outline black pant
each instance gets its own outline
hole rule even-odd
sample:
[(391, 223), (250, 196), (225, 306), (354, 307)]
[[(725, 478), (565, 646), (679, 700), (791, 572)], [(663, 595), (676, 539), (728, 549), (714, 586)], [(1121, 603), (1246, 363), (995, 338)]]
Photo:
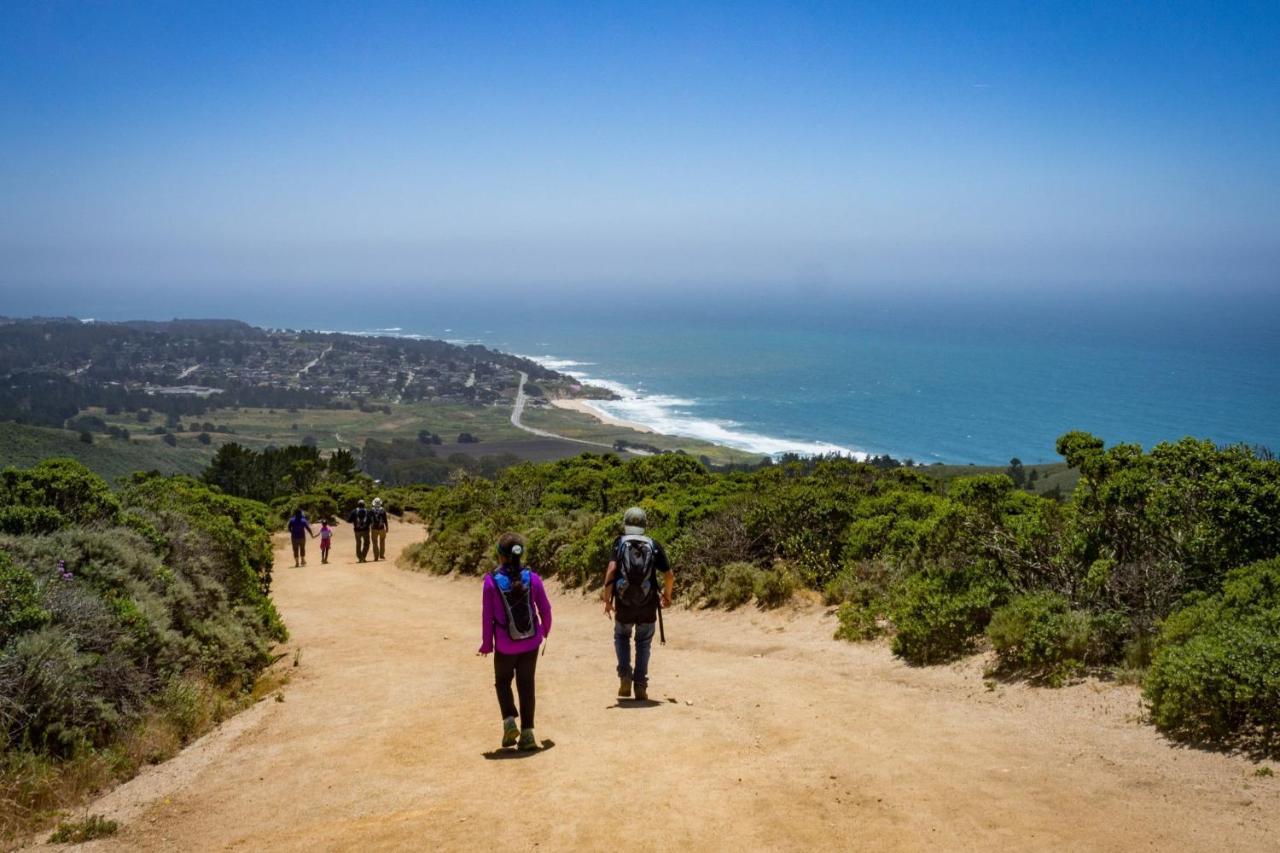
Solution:
[(364, 562), (370, 547), (370, 534), (368, 529), (360, 530), (356, 529), (354, 533), (356, 552), (357, 557), (360, 562)]
[(494, 655), (495, 685), (500, 708), (504, 719), (517, 716), (517, 710), (511, 687), (511, 682), (514, 675), (519, 696), (519, 713), (522, 729), (532, 729), (534, 725), (535, 695), (535, 673), (539, 650), (535, 649), (518, 655), (508, 655), (496, 651)]

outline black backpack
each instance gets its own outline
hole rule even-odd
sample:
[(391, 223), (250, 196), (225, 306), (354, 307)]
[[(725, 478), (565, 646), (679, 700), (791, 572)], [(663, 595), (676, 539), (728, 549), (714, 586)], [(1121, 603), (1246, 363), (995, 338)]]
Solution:
[(372, 519), (371, 526), (373, 529), (380, 530), (387, 528), (387, 515), (384, 509), (380, 507), (377, 507), (372, 510)]
[(617, 597), (622, 604), (635, 607), (647, 605), (656, 590), (656, 578), (654, 568), (655, 543), (649, 537), (640, 535), (629, 535), (621, 538), (617, 553), (618, 575), (615, 585)]
[(502, 601), (507, 619), (504, 627), (512, 640), (517, 641), (527, 639), (537, 634), (537, 624), (532, 597), (530, 573), (529, 569), (524, 569), (514, 576), (497, 568), (492, 574), (494, 585)]
[(358, 507), (355, 512), (353, 524), (353, 528), (358, 531), (368, 530), (370, 524), (370, 516), (368, 510), (363, 507)]

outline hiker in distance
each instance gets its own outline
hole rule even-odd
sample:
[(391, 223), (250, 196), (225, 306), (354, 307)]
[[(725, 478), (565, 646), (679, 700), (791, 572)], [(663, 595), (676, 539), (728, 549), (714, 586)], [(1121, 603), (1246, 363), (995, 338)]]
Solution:
[[(655, 624), (661, 622), (661, 608), (670, 606), (675, 578), (665, 553), (659, 544), (645, 534), (646, 514), (640, 507), (630, 507), (624, 514), (624, 533), (614, 541), (602, 593), (606, 617), (615, 613), (614, 640), (619, 681), (618, 698), (630, 698), (634, 687), (634, 699), (647, 701), (648, 669)], [(635, 663), (632, 667), (631, 648), (634, 631)]]
[[(502, 748), (516, 746), (522, 751), (538, 749), (534, 733), (535, 691), (535, 675), (539, 648), (549, 634), (552, 623), (552, 611), (542, 580), (536, 573), (522, 565), (524, 542), (518, 535), (508, 533), (501, 537), (497, 546), (499, 565), (484, 578), (482, 594), (482, 640), (478, 653), (482, 657), (494, 652), (495, 687), (503, 721)], [(513, 675), (519, 698), (518, 710), (511, 690)]]
[(288, 529), (290, 533), (293, 556), (295, 560), (295, 567), (306, 565), (306, 536), (310, 535), (313, 539), (316, 535), (311, 529), (302, 509), (298, 508), (288, 522)]
[(356, 507), (349, 515), (346, 520), (352, 525), (356, 549), (356, 555), (359, 562), (364, 563), (370, 547), (370, 529), (372, 521), (372, 514), (365, 506), (365, 500), (359, 499)]
[(385, 545), (387, 532), (389, 527), (389, 520), (380, 498), (374, 497), (372, 504), (370, 526), (370, 530), (373, 558), (376, 562), (385, 558)]

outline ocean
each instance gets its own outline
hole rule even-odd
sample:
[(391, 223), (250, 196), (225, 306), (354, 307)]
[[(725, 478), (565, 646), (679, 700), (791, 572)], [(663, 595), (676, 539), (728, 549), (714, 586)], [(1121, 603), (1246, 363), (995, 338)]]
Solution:
[(1056, 461), (1055, 438), (1072, 429), (1088, 430), (1110, 443), (1134, 441), (1145, 446), (1190, 435), (1224, 443), (1244, 443), (1280, 449), (1280, 300), (1267, 298), (1233, 301), (1207, 294), (1168, 299), (1094, 296), (1073, 298), (991, 297), (986, 299), (886, 298), (872, 303), (820, 299), (812, 303), (731, 304), (671, 300), (666, 307), (641, 299), (587, 302), (541, 299), (506, 311), (480, 310), (472, 303), (424, 305), (420, 313), (407, 309), (386, 325), (347, 323), (343, 330), (415, 334), (489, 346), (522, 355), (618, 392), (621, 399), (597, 404), (605, 412), (667, 433), (699, 438), (762, 454), (832, 452), (881, 454), (928, 463), (1003, 465), (1016, 456), (1024, 462)]
[[(1026, 463), (1056, 461), (1055, 438), (1070, 429), (1088, 430), (1107, 441), (1153, 444), (1186, 436), (1280, 448), (1280, 290), (1245, 293), (1173, 290), (962, 294), (882, 293), (857, 298), (776, 290), (726, 296), (627, 289), (615, 296), (601, 289), (590, 296), (536, 289), (495, 295), (404, 288), (384, 293), (373, 287), (355, 299), (281, 299), (165, 305), (160, 316), (227, 316), (266, 326), (414, 335), (477, 343), (530, 357), (616, 391), (622, 399), (598, 404), (606, 412), (669, 433), (705, 439), (761, 454), (838, 452), (881, 454), (928, 463), (1003, 465), (1016, 456)], [(116, 301), (84, 315), (116, 320), (157, 313)]]

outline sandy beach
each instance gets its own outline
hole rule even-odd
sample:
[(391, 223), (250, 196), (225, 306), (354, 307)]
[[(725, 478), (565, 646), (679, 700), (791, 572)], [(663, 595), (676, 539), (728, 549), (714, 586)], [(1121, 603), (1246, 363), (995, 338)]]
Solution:
[(590, 401), (582, 399), (572, 399), (562, 398), (549, 401), (556, 407), (570, 410), (588, 415), (607, 425), (625, 428), (640, 432), (649, 433), (655, 432), (651, 428), (639, 423), (614, 417), (594, 407)]

